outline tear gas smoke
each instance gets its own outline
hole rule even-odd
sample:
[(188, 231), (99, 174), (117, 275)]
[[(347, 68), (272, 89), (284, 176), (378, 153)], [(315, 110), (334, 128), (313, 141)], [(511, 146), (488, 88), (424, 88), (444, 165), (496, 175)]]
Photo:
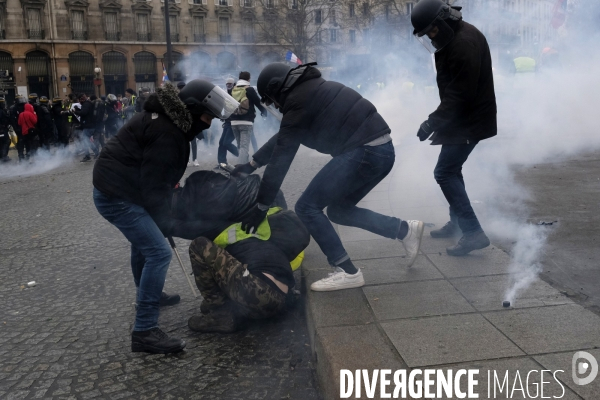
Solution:
[(74, 162), (72, 154), (66, 149), (60, 149), (48, 151), (41, 148), (30, 159), (17, 164), (12, 162), (0, 165), (0, 179), (8, 179), (18, 177), (23, 177), (37, 175), (49, 172), (63, 166)]

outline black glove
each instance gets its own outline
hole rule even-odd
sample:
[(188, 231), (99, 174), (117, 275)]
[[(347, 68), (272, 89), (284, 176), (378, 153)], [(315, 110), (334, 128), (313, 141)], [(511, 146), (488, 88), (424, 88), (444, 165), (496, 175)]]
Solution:
[[(257, 203), (249, 210), (240, 217), (241, 221), (241, 227), (247, 234), (256, 232), (259, 226), (265, 218), (267, 214), (268, 207), (261, 205)], [(264, 210), (260, 208), (265, 208)]]
[(421, 125), (417, 134), (418, 138), (419, 136), (420, 141), (424, 141), (430, 137), (433, 132), (433, 130), (429, 124), (427, 120), (421, 124)]
[(249, 162), (245, 164), (237, 164), (231, 173), (230, 172), (231, 176), (242, 176), (240, 175), (245, 174), (247, 175), (253, 173), (256, 169), (256, 167), (252, 166), (250, 162)]

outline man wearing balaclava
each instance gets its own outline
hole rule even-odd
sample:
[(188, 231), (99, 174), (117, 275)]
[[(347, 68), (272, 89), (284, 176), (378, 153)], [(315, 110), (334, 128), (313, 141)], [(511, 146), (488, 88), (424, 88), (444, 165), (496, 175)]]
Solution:
[(440, 105), (420, 127), (417, 135), (422, 142), (429, 138), (432, 145), (441, 145), (441, 151), (434, 172), (434, 176), (450, 206), (450, 222), (440, 229), (431, 231), (431, 236), (435, 238), (451, 237), (462, 234), (458, 243), (454, 246), (447, 248), (447, 254), (454, 256), (463, 256), (474, 250), (486, 248), (490, 243), (477, 218), (468, 198), (462, 173), (462, 168), (469, 155), (480, 141), (497, 135), (496, 104), (492, 71), (492, 62), (488, 44), (483, 34), (472, 25), (462, 20), (461, 7), (453, 7), (440, 0), (423, 0), (414, 6), (411, 17), (415, 37), (434, 55), (440, 99)]

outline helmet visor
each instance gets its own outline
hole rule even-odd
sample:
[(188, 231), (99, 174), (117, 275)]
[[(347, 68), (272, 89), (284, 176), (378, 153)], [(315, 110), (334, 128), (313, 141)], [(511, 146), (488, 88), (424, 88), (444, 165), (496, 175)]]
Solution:
[(264, 101), (263, 104), (268, 113), (270, 114), (276, 119), (281, 122), (283, 115), (274, 105), (272, 101), (268, 104)]
[(202, 100), (202, 105), (205, 110), (214, 117), (221, 119), (228, 119), (234, 111), (239, 107), (239, 103), (231, 96), (219, 86), (215, 86), (207, 96)]
[[(433, 54), (443, 49), (446, 45), (450, 43), (454, 37), (454, 32), (452, 29), (444, 20), (437, 18), (429, 27), (418, 33), (414, 33), (419, 41), (429, 52)], [(432, 39), (428, 34), (433, 31), (437, 26), (437, 32)]]

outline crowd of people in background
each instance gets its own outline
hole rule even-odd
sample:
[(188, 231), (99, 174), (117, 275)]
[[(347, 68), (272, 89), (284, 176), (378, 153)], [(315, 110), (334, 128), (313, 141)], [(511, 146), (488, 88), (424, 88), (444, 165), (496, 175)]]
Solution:
[[(137, 93), (132, 89), (127, 89), (124, 94), (107, 94), (99, 97), (85, 93), (71, 93), (64, 98), (56, 97), (51, 100), (32, 92), (28, 97), (17, 95), (13, 105), (7, 105), (4, 98), (0, 96), (0, 161), (6, 162), (12, 161), (8, 154), (12, 142), (18, 154), (18, 162), (32, 162), (37, 152), (41, 149), (48, 151), (52, 148), (61, 149), (68, 149), (76, 156), (81, 156), (81, 162), (89, 162), (98, 157), (106, 142), (115, 137), (119, 129), (137, 113), (142, 111), (146, 100), (151, 93), (150, 88), (142, 87)], [(267, 113), (250, 82), (250, 72), (241, 71), (238, 81), (232, 77), (226, 78), (224, 89), (245, 106), (242, 113), (220, 121), (216, 119), (211, 128), (198, 134), (191, 144), (191, 156), (188, 166), (198, 166), (198, 141), (203, 141), (207, 148), (217, 146), (217, 162), (227, 164), (227, 152), (248, 161), (251, 143), (254, 153), (259, 149), (253, 127), (257, 108), (266, 121)], [(185, 86), (185, 82), (179, 82), (176, 87), (180, 90)], [(268, 128), (269, 134), (274, 134), (277, 130)]]

